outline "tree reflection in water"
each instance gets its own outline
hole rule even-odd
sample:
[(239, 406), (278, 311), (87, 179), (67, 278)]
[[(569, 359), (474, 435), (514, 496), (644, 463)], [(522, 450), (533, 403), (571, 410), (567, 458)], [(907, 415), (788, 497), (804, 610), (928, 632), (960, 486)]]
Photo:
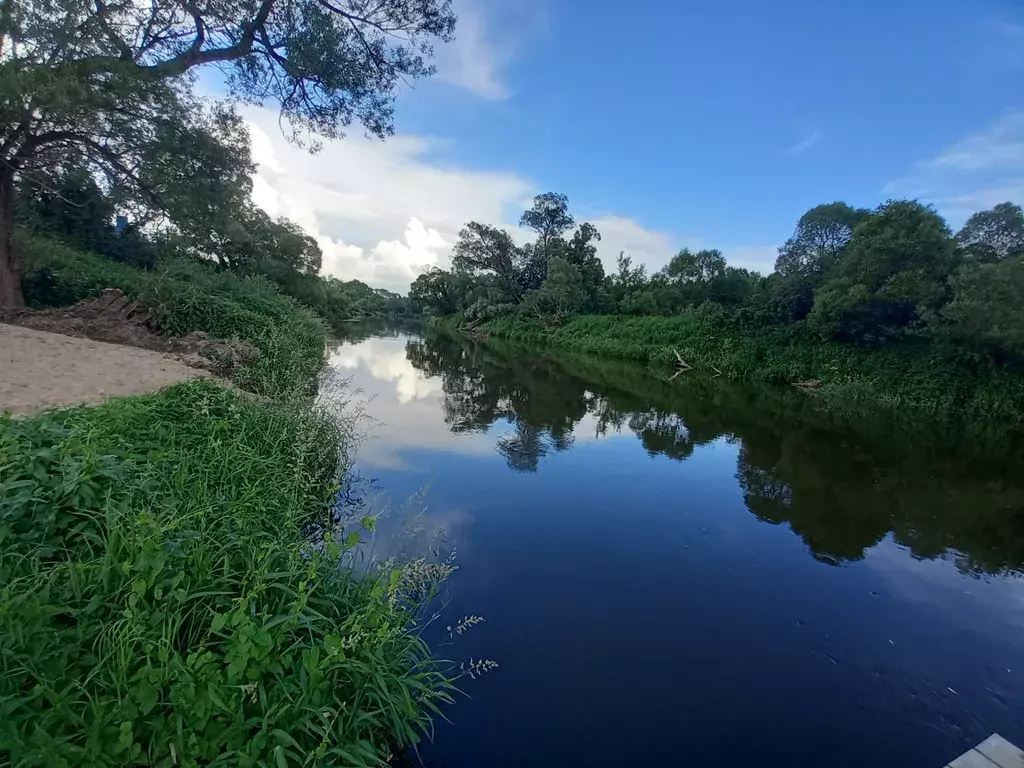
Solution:
[(1024, 559), (1024, 441), (1010, 432), (979, 436), (945, 424), (928, 424), (925, 416), (899, 423), (890, 415), (838, 414), (824, 410), (804, 393), (780, 389), (764, 389), (693, 376), (669, 381), (636, 366), (571, 358), (557, 360), (530, 350), (491, 343), (484, 345), (429, 332), (406, 346), (407, 359), (418, 370), (442, 380), (444, 420), (453, 432), (485, 431), (500, 421), (514, 426), (513, 432), (497, 438), (497, 449), (513, 471), (537, 472), (544, 456), (572, 448), (575, 428), (589, 414), (598, 437), (613, 432), (633, 432), (649, 454), (685, 462), (699, 447), (725, 437), (740, 444), (736, 476), (750, 512), (767, 523), (788, 525), (821, 561), (837, 564), (857, 560), (888, 535), (922, 559), (950, 555), (965, 572), (988, 573), (1022, 569)]

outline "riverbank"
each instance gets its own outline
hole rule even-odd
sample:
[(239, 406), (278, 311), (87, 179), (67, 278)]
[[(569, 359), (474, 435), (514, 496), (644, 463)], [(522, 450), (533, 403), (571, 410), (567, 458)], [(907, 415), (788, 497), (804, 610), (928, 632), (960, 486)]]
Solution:
[(451, 683), (413, 627), (420, 598), (444, 571), (419, 568), (415, 580), (397, 565), (357, 577), (344, 564), (363, 532), (337, 524), (337, 501), (348, 476), (356, 441), (353, 421), (313, 395), (325, 358), (326, 326), (313, 313), (260, 278), (239, 278), (179, 262), (149, 273), (67, 250), (51, 259), (44, 283), (29, 287), (32, 303), (55, 305), (92, 297), (106, 287), (117, 287), (152, 310), (157, 331), (173, 336), (200, 330), (221, 338), (238, 338), (259, 348), (259, 359), (234, 371), (235, 392), (206, 379), (178, 384), (155, 393), (17, 419), (0, 415), (0, 696), (4, 702), (0, 752), (17, 764), (190, 765), (225, 759), (238, 764), (336, 764), (377, 767), (426, 733), (438, 705), (450, 701)]
[[(910, 341), (869, 350), (849, 344), (814, 340), (799, 327), (766, 327), (751, 331), (722, 312), (697, 310), (673, 317), (640, 317), (605, 315), (574, 316), (562, 325), (549, 325), (535, 319), (507, 315), (473, 327), (473, 336), (483, 335), (539, 346), (658, 366), (669, 372), (676, 365), (676, 351), (696, 371), (719, 372), (725, 377), (782, 385), (813, 381), (821, 385), (807, 394), (838, 406), (848, 403), (972, 420), (995, 420), (1016, 423), (1024, 420), (1024, 375), (993, 367), (973, 367), (961, 361), (940, 358), (932, 345)], [(461, 330), (461, 317), (435, 318), (436, 326), (450, 330)]]

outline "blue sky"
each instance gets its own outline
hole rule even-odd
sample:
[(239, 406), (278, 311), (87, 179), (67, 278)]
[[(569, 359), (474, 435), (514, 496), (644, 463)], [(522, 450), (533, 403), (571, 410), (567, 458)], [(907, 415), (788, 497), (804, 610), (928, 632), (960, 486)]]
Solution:
[(438, 77), (399, 94), (395, 137), (384, 145), (355, 136), (329, 145), (313, 159), (285, 143), (270, 112), (250, 110), (256, 158), (262, 163), (254, 197), (270, 211), (294, 217), (322, 241), (326, 271), (401, 290), (427, 265), (445, 265), (460, 224), (470, 218), (513, 227), (524, 204), (538, 191), (566, 192), (577, 218), (595, 221), (604, 236), (601, 256), (610, 264), (622, 248), (657, 269), (681, 246), (720, 247), (733, 263), (770, 272), (775, 248), (788, 237), (799, 214), (813, 205), (838, 199), (871, 208), (889, 197), (916, 197), (934, 203), (956, 228), (971, 211), (1008, 199), (1024, 202), (1024, 0), (862, 0), (856, 3), (737, 0), (733, 2), (564, 0), (454, 0), (460, 19), (456, 42), (438, 51)]

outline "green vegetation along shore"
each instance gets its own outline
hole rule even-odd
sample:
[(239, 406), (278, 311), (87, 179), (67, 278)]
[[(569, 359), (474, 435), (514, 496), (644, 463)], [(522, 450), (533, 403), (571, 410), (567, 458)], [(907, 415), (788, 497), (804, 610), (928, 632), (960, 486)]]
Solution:
[(386, 565), (355, 575), (350, 554), (373, 519), (343, 526), (338, 521), (339, 489), (346, 484), (355, 443), (354, 426), (342, 412), (313, 403), (317, 377), (324, 363), (328, 328), (320, 318), (263, 277), (242, 277), (183, 260), (144, 271), (40, 240), (25, 243), (31, 267), (48, 264), (48, 283), (28, 286), (30, 302), (67, 303), (115, 285), (154, 309), (158, 330), (173, 335), (199, 330), (223, 337), (238, 337), (260, 348), (259, 361), (236, 370), (234, 391), (205, 380), (177, 385), (154, 394), (16, 419), (0, 414), (0, 762), (16, 765), (330, 765), (379, 766), (423, 736), (438, 705), (450, 701), (451, 683), (415, 629), (418, 608), (451, 567)]
[[(502, 317), (474, 327), (472, 335), (484, 334), (521, 343), (659, 366), (671, 371), (677, 363), (675, 352), (696, 369), (691, 375), (707, 374), (777, 384), (813, 381), (822, 383), (812, 393), (830, 405), (863, 404), (897, 409), (908, 408), (938, 416), (1018, 421), (1024, 413), (1024, 376), (1006, 369), (980, 369), (954, 364), (935, 356), (925, 343), (909, 342), (874, 350), (807, 337), (794, 330), (771, 328), (753, 332), (725, 313), (708, 307), (675, 317), (577, 316), (555, 326), (536, 319), (516, 316)], [(449, 318), (434, 322), (440, 327), (457, 330), (461, 321)]]
[(433, 73), (431, 45), (452, 40), (456, 19), (444, 0), (386, 0), (373, 4), (260, 1), (192, 5), (156, 0), (147, 4), (7, 3), (0, 18), (0, 316), (17, 322), (27, 308), (64, 307), (117, 287), (147, 311), (147, 333), (177, 336), (198, 332), (258, 349), (258, 359), (233, 368), (235, 391), (204, 382), (182, 384), (150, 395), (17, 419), (0, 415), (0, 764), (44, 766), (380, 766), (419, 738), (452, 688), (412, 626), (418, 605), (451, 566), (348, 570), (360, 525), (339, 526), (335, 512), (354, 444), (351, 425), (314, 399), (329, 333), (355, 318), (404, 315), (409, 303), (393, 293), (323, 275), (320, 242), (287, 218), (274, 218), (254, 203), (252, 141), (238, 104), (276, 106), (288, 138), (311, 149), (358, 126), (382, 140), (391, 134), (397, 88)]
[(975, 214), (955, 236), (934, 210), (915, 201), (890, 201), (871, 211), (836, 203), (814, 207), (799, 220), (793, 237), (780, 248), (774, 272), (768, 277), (729, 265), (719, 250), (681, 251), (650, 277), (625, 254), (619, 256), (617, 273), (606, 275), (597, 254), (598, 230), (588, 223), (576, 227), (563, 195), (539, 195), (520, 223), (538, 233), (536, 241), (519, 246), (507, 232), (472, 222), (461, 232), (450, 271), (434, 270), (416, 279), (409, 298), (439, 326), (604, 356), (775, 383), (798, 384), (822, 394), (829, 401), (869, 402), (944, 416), (1016, 422), (1024, 421), (1024, 211), (1009, 202)]

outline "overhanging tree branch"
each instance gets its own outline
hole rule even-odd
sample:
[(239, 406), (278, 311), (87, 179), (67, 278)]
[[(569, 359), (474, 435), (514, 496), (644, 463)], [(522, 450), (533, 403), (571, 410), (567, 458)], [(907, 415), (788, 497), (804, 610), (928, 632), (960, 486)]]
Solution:
[(103, 0), (95, 0), (95, 4), (96, 12), (95, 17), (98, 25), (105, 36), (111, 43), (119, 51), (121, 59), (125, 61), (134, 61), (134, 56), (133, 52), (127, 43), (114, 31), (110, 25), (107, 17), (109, 12), (109, 8)]

